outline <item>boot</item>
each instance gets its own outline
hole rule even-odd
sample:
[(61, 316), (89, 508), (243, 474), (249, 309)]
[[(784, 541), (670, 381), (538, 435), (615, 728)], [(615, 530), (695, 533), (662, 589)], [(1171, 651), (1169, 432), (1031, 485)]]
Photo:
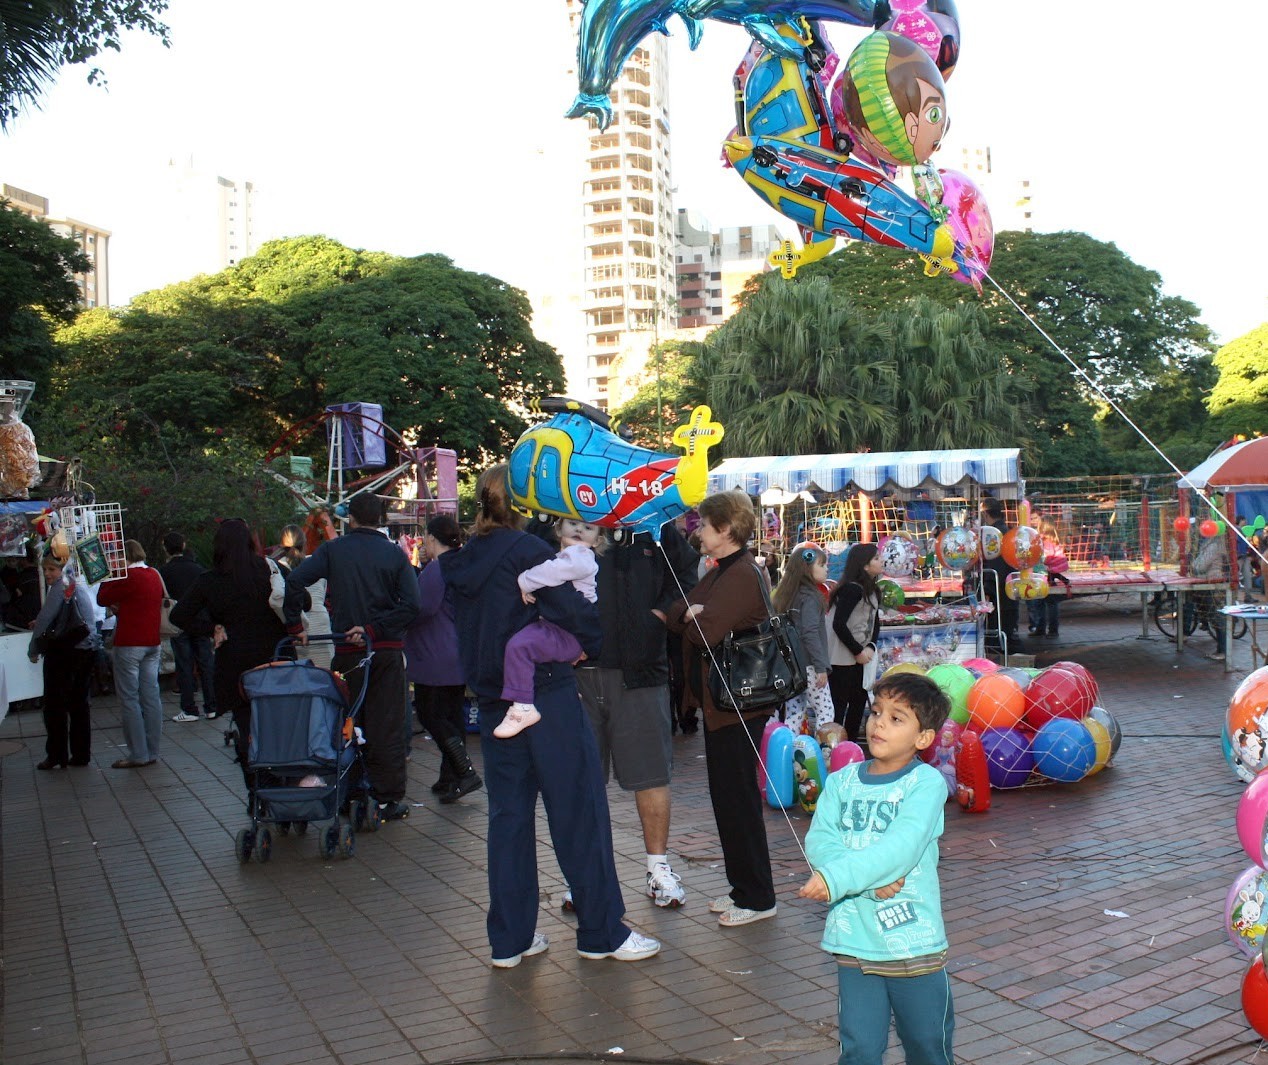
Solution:
[(433, 794), (441, 795), (451, 790), (458, 778), (454, 773), (449, 760), (442, 749), (442, 759), (440, 771), (437, 781), (430, 787)]
[(442, 745), (442, 751), (457, 779), (448, 792), (440, 795), (441, 804), (451, 804), (465, 795), (482, 787), (484, 782), (471, 764), (462, 736), (454, 736), (445, 740)]

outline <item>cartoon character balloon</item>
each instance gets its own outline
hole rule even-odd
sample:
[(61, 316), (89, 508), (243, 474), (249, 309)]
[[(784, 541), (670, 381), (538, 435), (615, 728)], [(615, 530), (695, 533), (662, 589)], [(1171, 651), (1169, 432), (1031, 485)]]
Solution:
[(903, 536), (894, 535), (889, 537), (880, 545), (879, 554), (884, 572), (891, 577), (904, 577), (912, 574), (919, 562), (919, 550), (911, 540)]
[(962, 572), (968, 569), (977, 561), (979, 553), (979, 540), (977, 534), (966, 526), (954, 526), (939, 534), (936, 549), (937, 559), (944, 567)]
[(574, 401), (556, 398), (553, 405), (561, 408), (549, 420), (525, 430), (513, 448), (509, 462), (509, 484), (512, 500), (519, 509), (573, 518), (607, 527), (621, 527), (650, 532), (658, 542), (661, 526), (692, 508), (704, 498), (707, 488), (707, 451), (723, 437), (723, 426), (713, 421), (709, 407), (701, 405), (694, 410), (688, 423), (675, 430), (673, 442), (683, 450), (682, 456), (663, 455), (631, 444), (611, 431), (605, 415)]
[(908, 38), (922, 48), (936, 64), (944, 79), (950, 78), (958, 61), (960, 46), (959, 17), (953, 0), (889, 0), (893, 17), (879, 28), (885, 31)]

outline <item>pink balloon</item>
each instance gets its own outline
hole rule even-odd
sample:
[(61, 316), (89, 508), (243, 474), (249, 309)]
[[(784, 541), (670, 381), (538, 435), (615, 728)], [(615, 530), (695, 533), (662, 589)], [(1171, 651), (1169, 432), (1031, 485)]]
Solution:
[(838, 744), (832, 749), (829, 760), (829, 773), (834, 772), (848, 765), (864, 761), (865, 757), (861, 748), (857, 743), (847, 740)]
[(972, 670), (980, 675), (995, 671), (1000, 668), (998, 664), (988, 659), (982, 658), (973, 658), (960, 663), (967, 668)]
[(985, 198), (978, 187), (968, 176), (953, 170), (939, 170), (943, 186), (942, 204), (948, 211), (947, 223), (955, 239), (957, 248), (962, 248), (968, 275), (958, 272), (950, 276), (980, 290), (981, 279), (987, 272), (993, 255), (994, 235), (993, 223)]
[(1268, 773), (1259, 773), (1242, 794), (1237, 808), (1236, 823), (1239, 840), (1248, 858), (1257, 865), (1263, 866), (1265, 862), (1263, 850), (1265, 821), (1268, 816)]

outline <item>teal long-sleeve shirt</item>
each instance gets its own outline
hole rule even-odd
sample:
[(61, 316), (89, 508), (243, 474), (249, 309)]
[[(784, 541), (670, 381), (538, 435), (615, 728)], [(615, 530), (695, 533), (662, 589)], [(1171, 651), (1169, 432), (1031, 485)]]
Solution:
[[(821, 946), (827, 952), (873, 961), (916, 958), (947, 949), (937, 871), (939, 838), (943, 831), (947, 789), (940, 772), (915, 759), (902, 769), (888, 774), (871, 774), (872, 761), (851, 765), (830, 775), (805, 842), (810, 865), (825, 879), (831, 902)], [(885, 901), (878, 901), (872, 891), (903, 878), (907, 879), (900, 893)]]

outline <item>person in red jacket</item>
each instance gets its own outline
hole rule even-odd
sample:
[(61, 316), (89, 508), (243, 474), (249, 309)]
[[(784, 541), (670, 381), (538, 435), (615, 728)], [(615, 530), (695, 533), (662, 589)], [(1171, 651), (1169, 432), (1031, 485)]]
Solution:
[(146, 565), (146, 552), (139, 542), (128, 539), (123, 546), (128, 567), (126, 579), (103, 582), (98, 591), (98, 604), (112, 610), (117, 618), (113, 652), (116, 689), (122, 705), (121, 717), (128, 756), (112, 763), (112, 768), (140, 768), (157, 762), (162, 731), (162, 709), (158, 678), (160, 659), (160, 617), (164, 585), (158, 573)]

